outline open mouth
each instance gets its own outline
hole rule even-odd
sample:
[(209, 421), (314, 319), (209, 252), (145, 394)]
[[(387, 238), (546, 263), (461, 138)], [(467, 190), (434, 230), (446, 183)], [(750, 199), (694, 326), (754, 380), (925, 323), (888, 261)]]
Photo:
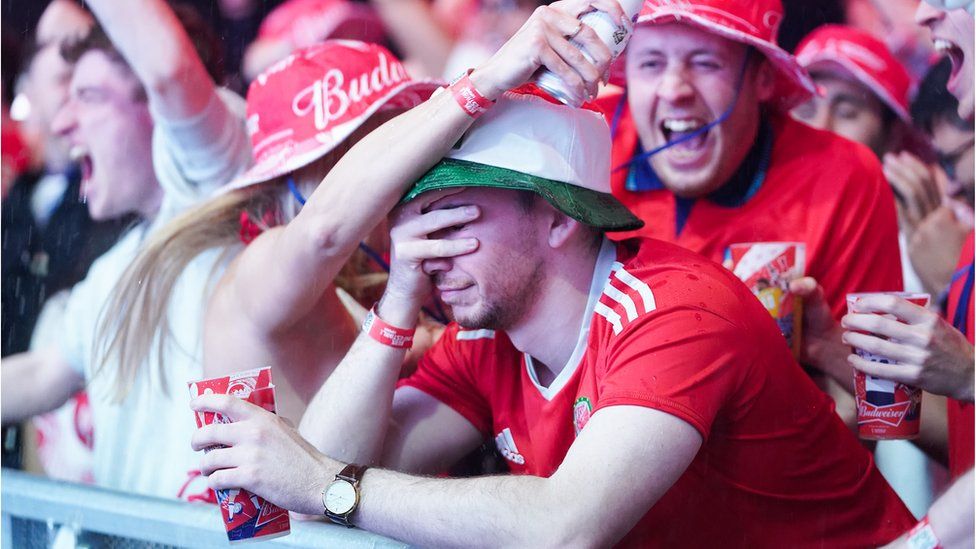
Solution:
[(937, 38), (932, 42), (937, 53), (949, 57), (952, 68), (949, 83), (950, 88), (954, 87), (953, 85), (957, 79), (962, 68), (965, 58), (963, 51), (958, 45), (948, 40), (941, 38)]
[(712, 128), (702, 131), (707, 122), (700, 118), (688, 117), (686, 118), (666, 118), (659, 124), (659, 128), (666, 143), (674, 143), (668, 149), (669, 155), (684, 159), (697, 156), (704, 151)]
[(87, 181), (92, 177), (93, 165), (91, 157), (87, 150), (80, 146), (73, 146), (70, 151), (70, 159), (78, 164), (81, 172), (82, 181)]
[(90, 192), (90, 182), (93, 172), (93, 164), (91, 156), (85, 148), (80, 146), (73, 146), (69, 152), (70, 159), (78, 164), (81, 174), (81, 185), (80, 194), (83, 201), (87, 202), (88, 196)]

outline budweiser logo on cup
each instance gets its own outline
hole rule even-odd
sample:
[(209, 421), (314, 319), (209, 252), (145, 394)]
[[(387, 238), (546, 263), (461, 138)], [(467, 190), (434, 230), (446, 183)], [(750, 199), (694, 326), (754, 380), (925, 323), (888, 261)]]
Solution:
[[(900, 383), (867, 375), (854, 369), (855, 397), (860, 438), (878, 440), (915, 438), (919, 433), (922, 396), (922, 390)], [(929, 294), (901, 292), (877, 292), (847, 294), (848, 312), (853, 312), (854, 304), (863, 297), (877, 294), (898, 296), (923, 307), (928, 305), (930, 298)], [(894, 363), (887, 358), (854, 348), (854, 352), (861, 357), (874, 362), (889, 364)]]
[[(215, 492), (229, 541), (233, 542), (246, 541), (255, 539), (266, 540), (286, 535), (290, 532), (289, 512), (243, 489), (215, 490)], [(188, 383), (191, 397), (212, 393), (232, 395), (257, 405), (271, 412), (275, 412), (275, 397), (270, 366), (225, 376)], [(230, 419), (213, 412), (197, 412), (195, 416), (198, 427), (215, 423), (229, 423)]]
[(748, 286), (773, 317), (792, 350), (795, 358), (799, 356), (802, 327), (802, 304), (800, 299), (789, 292), (789, 282), (803, 276), (805, 268), (805, 244), (796, 242), (733, 243), (730, 248), (733, 273)]

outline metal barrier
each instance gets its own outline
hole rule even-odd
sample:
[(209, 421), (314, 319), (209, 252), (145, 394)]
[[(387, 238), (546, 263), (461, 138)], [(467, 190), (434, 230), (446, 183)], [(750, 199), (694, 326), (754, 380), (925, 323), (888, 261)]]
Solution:
[[(2, 549), (62, 547), (69, 546), (99, 548), (229, 547), (218, 510), (216, 506), (134, 495), (91, 486), (56, 481), (5, 468), (0, 476), (2, 520)], [(330, 524), (292, 520), (290, 535), (261, 543), (262, 548), (326, 547), (359, 548), (407, 548), (403, 543), (363, 531)], [(64, 542), (74, 536), (75, 542)]]

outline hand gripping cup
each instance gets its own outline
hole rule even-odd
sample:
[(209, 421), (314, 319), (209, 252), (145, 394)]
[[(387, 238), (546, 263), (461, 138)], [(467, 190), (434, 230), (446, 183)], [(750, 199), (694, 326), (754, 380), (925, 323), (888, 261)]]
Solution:
[[(909, 439), (917, 437), (919, 433), (922, 393), (920, 389), (892, 381), (868, 375), (854, 369), (855, 398), (857, 409), (857, 419), (860, 438), (874, 440)], [(904, 298), (910, 302), (924, 307), (928, 305), (930, 298), (929, 294), (901, 292), (876, 292), (847, 294), (848, 313), (854, 312), (852, 307), (861, 298), (871, 295), (892, 295)], [(854, 348), (854, 352), (859, 356), (870, 361), (888, 364), (893, 364), (888, 358)]]
[[(262, 541), (286, 535), (290, 532), (289, 512), (243, 489), (215, 490), (229, 541), (233, 543), (256, 540)], [(225, 376), (188, 383), (191, 398), (208, 393), (230, 394), (259, 406), (271, 412), (275, 412), (275, 397), (270, 366)], [(213, 423), (229, 423), (230, 419), (213, 412), (199, 412), (195, 414), (198, 428)]]
[(802, 327), (802, 300), (789, 292), (789, 282), (803, 276), (805, 269), (805, 244), (796, 242), (733, 243), (729, 248), (732, 262), (732, 269), (735, 275), (747, 285), (773, 317), (787, 341), (795, 357), (799, 357)]

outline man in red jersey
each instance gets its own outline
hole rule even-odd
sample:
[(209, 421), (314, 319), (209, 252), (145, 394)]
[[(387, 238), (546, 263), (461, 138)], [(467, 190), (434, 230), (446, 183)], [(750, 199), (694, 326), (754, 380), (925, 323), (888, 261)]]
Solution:
[[(298, 432), (263, 410), (223, 395), (200, 396), (192, 407), (223, 412), (236, 423), (203, 427), (194, 438), (194, 447), (227, 446), (210, 452), (201, 463), (213, 487), (245, 487), (293, 511), (322, 515), (418, 545), (597, 546), (878, 546), (910, 526), (912, 518), (872, 465), (871, 458), (833, 413), (832, 405), (795, 363), (772, 318), (744, 285), (723, 267), (671, 244), (642, 238), (612, 244), (603, 233), (637, 228), (641, 223), (609, 194), (609, 131), (601, 115), (560, 105), (525, 88), (501, 92), (530, 78), (544, 58), (549, 68), (561, 66), (550, 56), (577, 27), (572, 20), (587, 4), (566, 2), (539, 9), (523, 29), (487, 63), (430, 100), (368, 136), (339, 162), (364, 162), (382, 151), (390, 162), (403, 162), (402, 185), (413, 185), (391, 220), (392, 266), (386, 291), (350, 352), (313, 399)], [(435, 287), (457, 318), (408, 379), (398, 383), (397, 373), (420, 306)], [(437, 472), (492, 438), (515, 474), (467, 479), (426, 478), (416, 475)], [(594, 72), (586, 59), (560, 57), (587, 83)], [(487, 112), (475, 123), (464, 113), (477, 114), (472, 104)]]
[(807, 273), (821, 283), (835, 318), (844, 313), (846, 292), (901, 289), (901, 278), (894, 197), (871, 150), (826, 132), (814, 130), (791, 119), (787, 111), (814, 93), (813, 83), (794, 58), (774, 43), (783, 12), (780, 1), (697, 0), (684, 2), (646, 0), (626, 55), (626, 93), (600, 100), (613, 129), (613, 193), (646, 223), (643, 229), (619, 236), (649, 236), (672, 242), (722, 262), (731, 243), (768, 241), (798, 241), (806, 244)]

